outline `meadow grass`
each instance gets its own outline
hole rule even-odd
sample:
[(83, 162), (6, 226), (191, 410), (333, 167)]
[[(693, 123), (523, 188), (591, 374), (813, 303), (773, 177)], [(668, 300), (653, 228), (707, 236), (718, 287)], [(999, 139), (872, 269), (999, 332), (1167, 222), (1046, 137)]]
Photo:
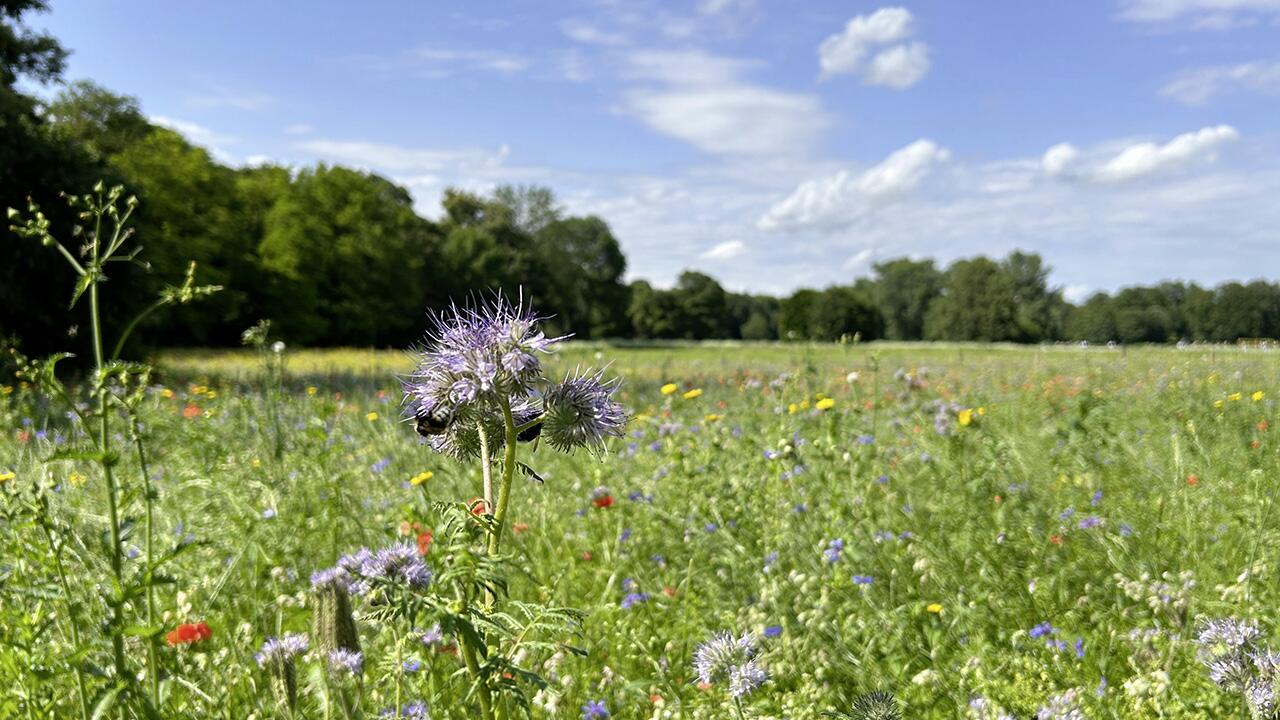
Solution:
[[(1241, 700), (1217, 689), (1196, 657), (1195, 632), (1200, 618), (1247, 617), (1274, 637), (1277, 443), (1270, 432), (1280, 380), (1276, 353), (1207, 347), (1122, 350), (951, 345), (678, 344), (640, 347), (570, 342), (549, 361), (550, 375), (607, 362), (624, 383), (618, 397), (634, 415), (625, 438), (610, 442), (607, 457), (536, 452), (529, 462), (544, 481), (518, 479), (512, 508), (513, 598), (586, 610), (576, 648), (527, 659), (551, 681), (531, 708), (534, 717), (581, 717), (587, 704), (601, 702), (615, 718), (727, 718), (724, 687), (699, 685), (692, 666), (696, 647), (716, 633), (754, 634), (770, 680), (743, 700), (746, 717), (812, 719), (825, 710), (846, 711), (858, 695), (880, 689), (896, 694), (907, 718), (965, 718), (975, 697), (1026, 718), (1072, 690), (1086, 718), (1242, 717)], [(169, 570), (174, 582), (159, 589), (166, 627), (205, 621), (213, 637), (163, 651), (165, 704), (178, 717), (273, 717), (277, 711), (254, 655), (265, 638), (310, 627), (310, 574), (352, 550), (418, 534), (429, 501), (478, 497), (481, 471), (433, 454), (401, 418), (398, 374), (412, 369), (412, 355), (397, 351), (286, 351), (283, 377), (269, 383), (253, 351), (174, 351), (158, 357), (159, 374), (138, 412), (147, 430), (158, 536), (188, 548)], [(76, 541), (55, 558), (30, 526), (9, 515), (0, 527), (1, 717), (20, 716), (38, 695), (69, 716), (74, 705), (74, 680), (66, 671), (70, 627), (60, 596), (89, 607), (103, 573), (91, 551), (105, 525), (102, 479), (89, 463), (43, 461), (55, 448), (75, 441), (71, 423), (30, 389), (13, 385), (0, 391), (0, 476), (6, 493), (39, 481), (57, 485), (48, 512), (76, 531)], [(448, 644), (395, 657), (385, 637), (365, 636), (367, 715), (393, 703), (390, 677), (439, 718), (469, 718), (461, 660)], [(324, 686), (314, 667), (298, 679), (309, 689)], [(63, 585), (55, 564), (82, 568)]]

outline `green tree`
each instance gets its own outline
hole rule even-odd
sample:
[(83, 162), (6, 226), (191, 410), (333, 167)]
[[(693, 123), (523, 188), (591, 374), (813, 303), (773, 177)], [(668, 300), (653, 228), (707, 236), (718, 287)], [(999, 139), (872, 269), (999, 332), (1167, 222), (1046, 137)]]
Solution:
[(1050, 269), (1038, 254), (1014, 250), (1002, 261), (1001, 266), (1012, 282), (1018, 332), (1018, 340), (1024, 342), (1037, 342), (1043, 340), (1055, 340), (1063, 337), (1066, 308), (1060, 291), (1050, 289), (1048, 283)]
[(918, 340), (924, 337), (925, 320), (929, 307), (940, 293), (942, 285), (942, 274), (936, 268), (932, 260), (912, 260), (908, 258), (900, 258), (876, 264), (873, 268), (876, 276), (875, 286), (876, 290), (875, 300), (884, 321), (884, 337), (893, 340)]
[(702, 273), (691, 271), (685, 271), (679, 276), (674, 292), (680, 311), (681, 326), (679, 336), (688, 339), (705, 339), (724, 338), (728, 336), (726, 324), (727, 312), (727, 294), (715, 279)]
[(430, 224), (415, 214), (409, 192), (381, 177), (349, 169), (323, 166), (302, 171), (286, 193), (268, 213), (259, 250), (267, 274), (271, 305), (282, 312), (275, 318), (289, 339), (303, 344), (404, 345), (414, 340), (423, 324), (426, 269), (435, 240)]
[(955, 261), (947, 270), (942, 294), (932, 304), (926, 317), (925, 338), (933, 340), (974, 341), (992, 342), (1017, 340), (1020, 335), (1015, 308), (1015, 287), (1012, 279), (1000, 265), (984, 257)]
[(100, 158), (108, 158), (143, 140), (153, 129), (141, 111), (135, 98), (114, 93), (90, 81), (80, 80), (65, 87), (48, 106), (45, 114), (52, 126), (57, 137), (79, 144)]

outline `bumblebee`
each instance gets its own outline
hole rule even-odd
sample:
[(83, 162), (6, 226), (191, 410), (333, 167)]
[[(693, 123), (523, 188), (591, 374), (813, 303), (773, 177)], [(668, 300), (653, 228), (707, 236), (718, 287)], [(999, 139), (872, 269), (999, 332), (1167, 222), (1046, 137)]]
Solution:
[(540, 420), (539, 422), (525, 429), (518, 433), (517, 438), (518, 442), (527, 443), (536, 440), (541, 434), (543, 424)]
[(415, 416), (417, 432), (424, 437), (430, 437), (442, 434), (447, 431), (453, 419), (453, 414), (450, 408), (442, 405), (438, 405), (430, 410), (420, 409)]

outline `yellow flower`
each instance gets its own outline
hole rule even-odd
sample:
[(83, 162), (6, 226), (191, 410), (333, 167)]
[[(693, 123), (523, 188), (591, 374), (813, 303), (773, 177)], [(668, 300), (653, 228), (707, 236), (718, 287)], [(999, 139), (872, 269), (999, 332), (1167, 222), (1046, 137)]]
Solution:
[(678, 389), (678, 385), (675, 383), (667, 383), (661, 387), (661, 393), (666, 396), (674, 394)]
[(308, 386), (306, 389), (306, 394), (309, 396), (315, 396), (317, 392), (317, 388), (314, 386)]
[(798, 410), (798, 406), (794, 403), (788, 404), (788, 413), (794, 415)]
[(682, 397), (685, 399), (694, 399), (702, 395), (703, 390), (699, 388), (695, 388), (688, 391), (684, 393)]
[(829, 410), (835, 406), (835, 400), (831, 398), (822, 398), (816, 402), (815, 407), (820, 410)]
[(926, 609), (929, 613), (937, 614), (941, 614), (943, 611), (943, 606), (939, 603), (932, 603), (927, 606)]
[(213, 399), (217, 397), (217, 391), (210, 389), (206, 390), (205, 394), (208, 399)]
[(3, 472), (0, 472), (0, 483), (8, 482), (15, 479), (16, 477), (15, 473), (11, 471), (7, 471)]
[(259, 458), (253, 458), (251, 461), (251, 466), (254, 468), (261, 468), (261, 462)]
[(1242, 393), (1236, 392), (1228, 395), (1227, 399), (1234, 402), (1242, 399)]
[(973, 411), (970, 409), (964, 409), (959, 411), (957, 418), (960, 425), (963, 426), (968, 426), (971, 424), (973, 417)]
[(1265, 393), (1260, 390), (1254, 392), (1251, 396), (1252, 401), (1257, 402), (1261, 401), (1265, 397)]
[(379, 416), (377, 412), (369, 412), (366, 416), (367, 420), (371, 422), (378, 420)]
[(722, 419), (724, 415), (716, 414), (707, 414), (705, 417), (705, 421), (710, 422), (716, 422)]
[(810, 406), (809, 401), (806, 399), (800, 402), (799, 408), (803, 410), (807, 410)]
[(7, 395), (5, 396), (12, 394), (14, 387), (6, 385), (7, 386), (0, 387), (0, 394)]
[(411, 485), (416, 486), (420, 485), (432, 479), (435, 474), (431, 471), (424, 471), (410, 478)]
[(1223, 408), (1225, 404), (1223, 400), (1219, 399), (1214, 401), (1213, 406), (1218, 409)]
[(174, 396), (174, 392), (168, 388), (164, 388), (161, 392), (161, 396), (166, 399), (170, 399)]
[(986, 410), (984, 406), (980, 406), (977, 410), (977, 414), (980, 416), (984, 416), (986, 414)]
[(68, 481), (71, 485), (76, 486), (82, 484), (87, 480), (86, 476), (78, 472), (74, 471), (68, 475)]

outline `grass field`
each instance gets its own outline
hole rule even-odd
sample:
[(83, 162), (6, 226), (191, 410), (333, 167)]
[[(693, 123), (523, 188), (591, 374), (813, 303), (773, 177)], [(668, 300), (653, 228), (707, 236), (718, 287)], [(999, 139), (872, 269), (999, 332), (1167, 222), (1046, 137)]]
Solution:
[[(1239, 695), (1216, 687), (1197, 655), (1196, 634), (1205, 618), (1253, 619), (1268, 639), (1280, 597), (1275, 564), (1280, 522), (1273, 511), (1280, 446), (1270, 429), (1280, 388), (1280, 357), (1273, 352), (1205, 348), (1128, 350), (872, 344), (840, 346), (723, 344), (641, 348), (569, 343), (548, 362), (554, 376), (578, 366), (608, 366), (624, 382), (618, 397), (633, 415), (625, 437), (611, 441), (607, 455), (558, 455), (545, 446), (524, 458), (545, 482), (517, 478), (511, 506), (510, 598), (587, 612), (571, 643), (581, 654), (533, 646), (520, 659), (550, 681), (532, 697), (533, 717), (692, 718), (738, 717), (722, 685), (699, 683), (694, 671), (695, 648), (719, 631), (754, 635), (769, 680), (742, 699), (741, 714), (753, 718), (817, 718), (824, 709), (849, 713), (854, 697), (879, 689), (895, 694), (906, 718), (1212, 718), (1249, 716)], [(181, 623), (207, 623), (209, 638), (161, 648), (166, 717), (277, 717), (268, 677), (253, 659), (266, 637), (311, 629), (311, 574), (359, 547), (381, 547), (434, 526), (431, 502), (480, 496), (481, 471), (434, 454), (400, 418), (399, 374), (413, 365), (407, 353), (340, 350), (285, 352), (284, 374), (273, 381), (254, 352), (174, 352), (158, 358), (159, 373), (140, 401), (156, 503), (156, 538), (182, 549), (158, 598), (166, 632)], [(92, 635), (105, 575), (95, 546), (106, 522), (102, 478), (90, 463), (42, 460), (77, 438), (66, 416), (28, 388), (9, 386), (0, 399), (0, 475), (6, 514), (0, 526), (0, 717), (76, 717), (72, 648), (97, 663), (108, 649), (72, 632)], [(299, 717), (371, 716), (408, 698), (424, 700), (434, 718), (476, 718), (461, 657), (448, 636), (431, 647), (380, 631), (377, 607), (356, 608), (366, 667), (358, 708), (334, 708), (324, 671), (311, 661), (298, 665)], [(51, 487), (41, 512), (70, 533), (58, 552), (20, 502), (24, 487)], [(116, 466), (121, 476), (140, 472), (130, 457)], [(442, 552), (432, 547), (425, 559), (440, 573)]]

